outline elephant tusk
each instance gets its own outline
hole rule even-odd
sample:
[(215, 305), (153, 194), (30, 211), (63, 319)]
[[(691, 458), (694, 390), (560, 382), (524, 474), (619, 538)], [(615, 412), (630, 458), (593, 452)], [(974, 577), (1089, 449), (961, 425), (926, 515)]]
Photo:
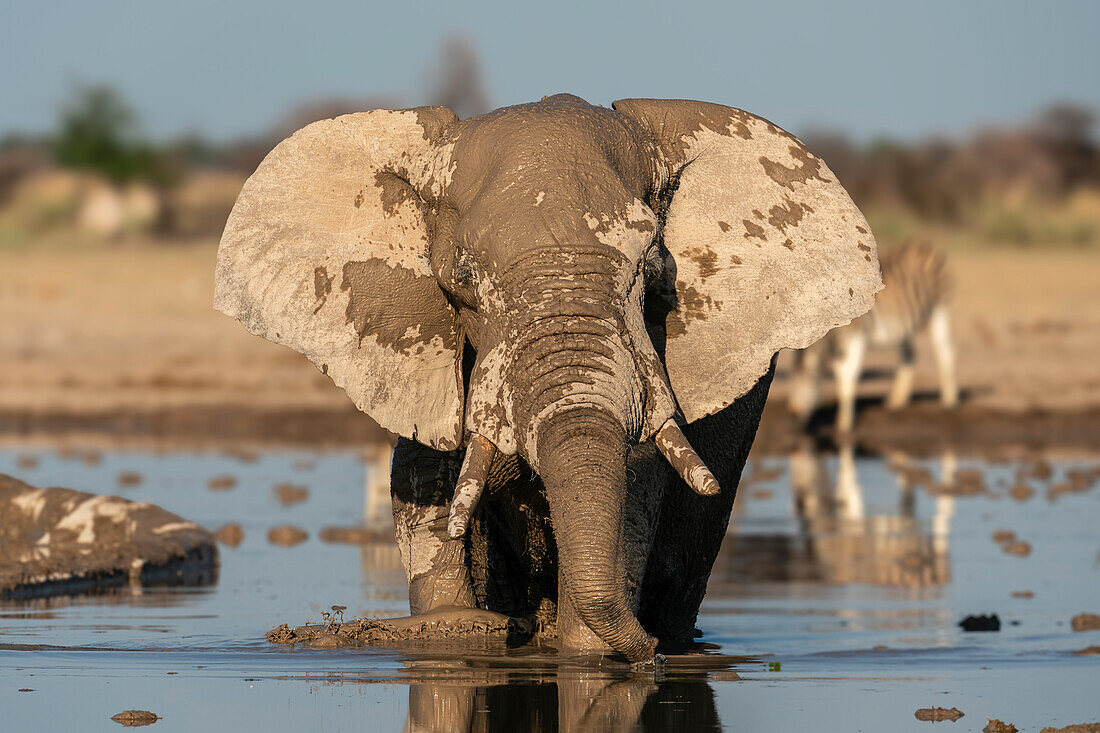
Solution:
[(704, 496), (714, 496), (720, 492), (720, 486), (712, 473), (703, 462), (674, 421), (670, 419), (655, 433), (655, 441), (658, 448), (671, 465), (697, 494)]
[(451, 506), (448, 524), (448, 536), (457, 539), (465, 535), (471, 515), (483, 492), (489, 471), (496, 449), (492, 442), (477, 433), (471, 435), (457, 482)]

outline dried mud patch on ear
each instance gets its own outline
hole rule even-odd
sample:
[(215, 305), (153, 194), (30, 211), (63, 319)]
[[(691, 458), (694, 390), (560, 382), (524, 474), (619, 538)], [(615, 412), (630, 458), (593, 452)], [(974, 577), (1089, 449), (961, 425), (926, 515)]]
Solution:
[(335, 275), (329, 275), (325, 266), (317, 266), (314, 270), (314, 287), (315, 297), (318, 302), (313, 312), (314, 315), (324, 306), (332, 290), (332, 282)]
[(748, 219), (743, 219), (742, 222), (745, 228), (745, 232), (743, 235), (744, 239), (756, 238), (767, 242), (767, 237), (765, 231), (762, 226)]
[(711, 310), (721, 310), (723, 303), (715, 300), (708, 295), (685, 283), (677, 283), (677, 290), (680, 294), (678, 307), (669, 313), (666, 320), (666, 334), (668, 338), (674, 338), (686, 333), (686, 325), (692, 321), (706, 321)]
[(393, 172), (378, 170), (375, 174), (374, 179), (375, 185), (379, 192), (383, 213), (387, 218), (395, 215), (403, 203), (410, 200), (418, 204), (420, 200), (418, 195), (411, 185)]
[(784, 233), (787, 227), (797, 227), (806, 213), (813, 213), (813, 209), (809, 205), (793, 201), (785, 197), (783, 202), (772, 206), (769, 210), (768, 224)]
[(718, 261), (718, 254), (709, 246), (693, 247), (685, 250), (685, 255), (695, 262), (699, 267), (699, 275), (702, 281), (705, 281), (719, 272)]
[(408, 355), (424, 353), (437, 337), (443, 347), (454, 349), (457, 339), (454, 321), (445, 317), (450, 308), (434, 281), (404, 267), (390, 265), (382, 259), (373, 258), (365, 260), (344, 263), (340, 290), (348, 292), (348, 304), (346, 310), (346, 322), (352, 326), (358, 335), (360, 346), (365, 338), (373, 336), (380, 345)]
[(789, 150), (795, 164), (791, 167), (770, 159), (765, 156), (760, 156), (759, 161), (768, 176), (781, 186), (793, 191), (795, 183), (804, 183), (815, 179), (824, 182), (830, 181), (821, 175), (821, 161), (800, 145), (790, 145)]

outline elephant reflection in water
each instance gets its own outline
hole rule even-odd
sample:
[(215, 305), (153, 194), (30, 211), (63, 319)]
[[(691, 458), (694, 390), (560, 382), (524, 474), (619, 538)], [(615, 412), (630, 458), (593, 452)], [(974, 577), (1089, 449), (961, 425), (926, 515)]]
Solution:
[[(951, 519), (954, 512), (954, 497), (937, 491), (930, 525), (916, 517), (916, 486), (907, 456), (897, 452), (886, 457), (897, 476), (899, 493), (895, 509), (890, 513), (869, 512), (857, 471), (854, 447), (849, 442), (838, 448), (835, 479), (826, 466), (826, 456), (803, 443), (789, 455), (793, 510), (798, 529), (797, 534), (738, 533), (732, 522), (708, 590), (715, 595), (737, 595), (738, 585), (747, 582), (823, 582), (829, 584), (857, 583), (895, 587), (918, 588), (938, 586), (950, 582), (948, 545)], [(941, 482), (947, 486), (953, 483), (955, 460), (950, 451), (941, 458)]]
[(441, 733), (502, 730), (507, 731), (721, 731), (721, 726), (712, 689), (704, 676), (660, 681), (631, 678), (617, 680), (578, 671), (576, 676), (559, 675), (556, 681), (545, 683), (509, 683), (506, 677), (439, 681), (427, 680), (410, 684), (408, 717), (404, 729), (406, 733)]
[[(909, 458), (899, 453), (888, 456), (891, 466), (897, 470), (899, 495), (895, 514), (868, 513), (857, 471), (853, 445), (849, 442), (841, 445), (838, 453), (835, 485), (830, 485), (823, 455), (802, 446), (790, 455), (790, 476), (796, 515), (823, 580), (837, 584), (857, 583), (916, 588), (943, 585), (950, 581), (948, 542), (951, 518), (954, 512), (954, 496), (935, 495), (934, 514), (928, 531), (916, 515), (916, 489), (905, 470)], [(954, 457), (948, 452), (942, 462), (943, 483), (951, 484), (954, 472)]]
[(406, 578), (399, 551), (393, 540), (394, 528), (390, 490), (390, 466), (393, 448), (388, 442), (379, 441), (368, 445), (362, 450), (361, 459), (365, 469), (364, 492), (363, 527), (368, 531), (367, 538), (360, 546), (361, 570), (368, 597), (379, 600), (390, 600), (395, 593), (404, 594)]

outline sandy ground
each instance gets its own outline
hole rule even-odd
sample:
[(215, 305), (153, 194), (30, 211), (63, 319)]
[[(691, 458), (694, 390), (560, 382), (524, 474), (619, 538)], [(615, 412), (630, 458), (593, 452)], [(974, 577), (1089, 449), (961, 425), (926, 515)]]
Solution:
[[(87, 249), (25, 248), (0, 252), (0, 406), (9, 433), (14, 420), (26, 428), (49, 416), (53, 421), (97, 415), (128, 416), (137, 431), (143, 429), (133, 416), (198, 414), (203, 411), (225, 414), (345, 414), (350, 402), (300, 355), (247, 334), (238, 324), (210, 308), (216, 243), (204, 241), (187, 244), (131, 244)], [(954, 317), (964, 407), (960, 413), (1004, 416), (1100, 413), (1100, 253), (1086, 250), (989, 249), (954, 252), (950, 259), (955, 278)], [(926, 341), (918, 344), (917, 392), (934, 392), (938, 384)], [(889, 381), (876, 366), (891, 361), (892, 355), (871, 355), (863, 390), (869, 396), (883, 394)], [(786, 390), (784, 358), (770, 404), (774, 413)], [(936, 408), (918, 404), (925, 423)]]

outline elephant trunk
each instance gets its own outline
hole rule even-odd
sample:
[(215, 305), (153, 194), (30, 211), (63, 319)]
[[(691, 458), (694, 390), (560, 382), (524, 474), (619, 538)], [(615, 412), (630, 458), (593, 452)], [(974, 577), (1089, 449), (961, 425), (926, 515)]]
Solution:
[[(558, 551), (560, 595), (566, 597), (581, 621), (604, 642), (635, 662), (653, 658), (655, 644), (629, 609), (621, 548), (626, 494), (625, 464), (628, 441), (635, 441), (641, 428), (645, 391), (634, 353), (625, 338), (626, 320), (612, 283), (622, 277), (626, 264), (615, 250), (601, 245), (572, 245), (563, 253), (554, 248), (536, 248), (518, 258), (508, 275), (521, 308), (514, 329), (515, 358), (507, 381), (513, 389), (518, 448), (541, 476), (546, 491)], [(562, 258), (567, 256), (572, 265), (567, 278), (560, 275)]]
[(644, 630), (629, 608), (620, 548), (624, 515), (626, 434), (618, 420), (601, 409), (586, 407), (561, 412), (543, 427), (538, 442), (538, 461), (546, 490), (556, 539), (564, 593), (580, 618), (597, 636), (632, 662), (647, 661), (654, 656), (655, 642)]

